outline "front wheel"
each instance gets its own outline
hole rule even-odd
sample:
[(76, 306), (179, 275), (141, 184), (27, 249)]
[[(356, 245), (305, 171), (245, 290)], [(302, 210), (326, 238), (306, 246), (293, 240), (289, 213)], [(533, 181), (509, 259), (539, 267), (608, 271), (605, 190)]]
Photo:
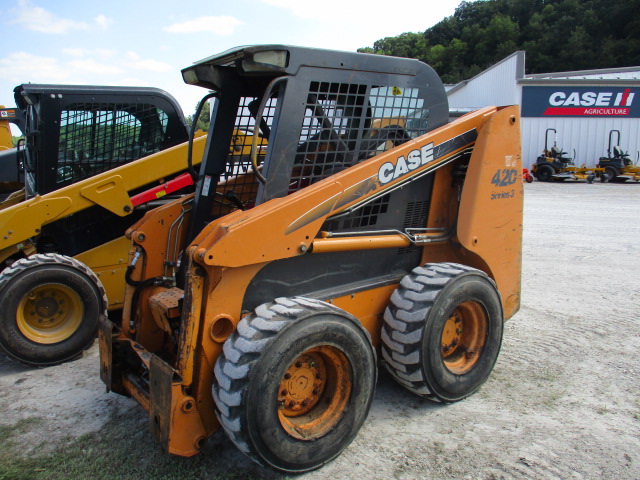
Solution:
[(451, 263), (432, 263), (415, 269), (405, 277), (391, 297), (389, 305), (385, 312), (382, 333), (382, 355), (388, 370), (398, 382), (414, 393), (438, 401), (451, 402), (460, 400), (475, 392), (488, 378), (497, 359), (501, 345), (503, 329), (503, 312), (500, 297), (494, 283), (485, 273), (467, 266)]
[(255, 312), (241, 320), (236, 330), (224, 344), (223, 351), (216, 363), (213, 393), (219, 421), (233, 442), (254, 461), (287, 472), (303, 472), (317, 468), (334, 458), (350, 444), (365, 420), (371, 404), (377, 376), (375, 353), (367, 333), (355, 317), (331, 305), (316, 300), (297, 297), (288, 299), (282, 298), (256, 308)]
[(610, 166), (606, 166), (605, 169), (604, 175), (606, 179), (605, 181), (612, 182), (616, 181), (616, 177), (617, 178), (619, 174), (618, 170), (614, 167)]
[(94, 273), (84, 264), (70, 257), (56, 254), (38, 254), (18, 260), (0, 274), (0, 346), (10, 356), (26, 364), (41, 366), (57, 364), (74, 358), (93, 343), (97, 332), (98, 318), (101, 314), (106, 314), (107, 302), (104, 288)]

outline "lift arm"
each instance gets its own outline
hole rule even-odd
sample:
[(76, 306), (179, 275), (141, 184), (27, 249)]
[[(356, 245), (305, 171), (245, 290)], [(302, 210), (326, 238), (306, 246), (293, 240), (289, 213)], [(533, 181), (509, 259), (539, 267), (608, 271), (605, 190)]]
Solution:
[[(120, 216), (125, 216), (133, 212), (134, 206), (144, 202), (132, 202), (129, 192), (152, 182), (169, 176), (187, 168), (187, 143), (168, 149), (68, 186), (42, 196), (38, 195), (23, 202), (0, 209), (0, 260), (6, 258), (14, 252), (21, 249), (21, 244), (41, 231), (42, 226), (95, 205), (98, 205)], [(200, 163), (203, 153), (207, 136), (201, 136), (194, 140), (193, 149), (194, 164)], [(151, 194), (145, 201), (152, 199)], [(161, 189), (165, 194), (167, 189)]]

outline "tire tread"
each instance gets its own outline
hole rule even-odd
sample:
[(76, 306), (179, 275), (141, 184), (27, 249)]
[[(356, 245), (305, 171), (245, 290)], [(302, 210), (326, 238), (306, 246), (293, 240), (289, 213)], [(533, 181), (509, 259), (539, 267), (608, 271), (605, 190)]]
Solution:
[[(0, 303), (3, 303), (5, 288), (18, 279), (20, 275), (28, 271), (49, 266), (63, 266), (75, 271), (85, 276), (93, 285), (97, 290), (101, 303), (99, 310), (103, 315), (107, 316), (108, 300), (105, 289), (98, 277), (88, 266), (72, 257), (54, 253), (40, 253), (23, 258), (17, 260), (0, 272)], [(23, 358), (18, 354), (0, 342), (0, 348), (11, 357), (23, 363), (30, 365), (55, 365), (72, 359), (76, 357), (84, 351), (92, 346), (95, 340), (95, 335), (85, 346), (78, 351), (56, 361), (44, 361), (40, 362)]]
[(390, 303), (384, 314), (384, 321), (381, 333), (381, 351), (385, 367), (396, 381), (414, 393), (432, 400), (439, 400), (434, 394), (422, 368), (422, 345), (426, 324), (424, 320), (437, 299), (438, 295), (447, 284), (463, 273), (479, 271), (471, 267), (455, 263), (428, 263), (415, 269), (402, 280), (390, 299)]
[(253, 314), (243, 318), (236, 329), (223, 345), (223, 353), (219, 356), (214, 368), (215, 380), (212, 388), (217, 416), (222, 427), (235, 445), (256, 463), (264, 465), (258, 454), (252, 448), (242, 407), (251, 379), (251, 369), (260, 358), (263, 351), (275, 338), (289, 326), (294, 324), (299, 320), (317, 312), (333, 312), (344, 315), (344, 311), (328, 303), (305, 297), (294, 297), (292, 298), (277, 298), (272, 302), (256, 307)]

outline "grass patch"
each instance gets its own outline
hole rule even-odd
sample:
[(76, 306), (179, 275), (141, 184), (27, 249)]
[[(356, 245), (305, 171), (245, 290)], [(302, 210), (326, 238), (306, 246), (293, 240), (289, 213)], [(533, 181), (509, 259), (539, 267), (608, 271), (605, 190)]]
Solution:
[(553, 383), (557, 381), (559, 377), (559, 373), (555, 370), (549, 369), (545, 369), (539, 374), (538, 378), (546, 382)]
[(543, 404), (548, 408), (553, 408), (560, 399), (566, 395), (566, 390), (559, 390), (550, 390), (545, 392), (545, 396), (543, 400)]
[(249, 480), (265, 478), (274, 479), (284, 478), (271, 470), (260, 467), (245, 457), (229, 442), (222, 440), (215, 445), (209, 442), (200, 455), (189, 458), (176, 457), (165, 453), (154, 441), (145, 425), (126, 417), (114, 417), (101, 431), (85, 435), (76, 439), (61, 440), (50, 454), (37, 455), (37, 447), (28, 455), (20, 455), (20, 435), (38, 428), (40, 419), (28, 419), (11, 426), (0, 426), (0, 480), (66, 480), (72, 478), (89, 478), (93, 480), (134, 479), (148, 479), (171, 480), (176, 479)]

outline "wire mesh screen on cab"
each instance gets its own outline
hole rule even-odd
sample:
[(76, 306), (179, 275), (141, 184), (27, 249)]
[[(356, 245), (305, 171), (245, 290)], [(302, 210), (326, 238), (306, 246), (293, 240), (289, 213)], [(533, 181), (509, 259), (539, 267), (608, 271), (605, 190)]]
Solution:
[[(251, 157), (251, 152), (255, 127), (255, 121), (261, 98), (255, 97), (241, 97), (237, 112), (227, 160), (226, 170), (221, 176), (216, 194), (218, 201), (214, 204), (212, 214), (216, 216), (226, 214), (237, 207), (237, 203), (231, 199), (236, 198), (247, 208), (254, 206), (258, 189), (258, 182), (253, 172)], [(262, 164), (267, 147), (270, 131), (275, 113), (277, 98), (271, 98), (267, 102), (263, 112), (256, 142), (258, 165)]]
[[(419, 97), (418, 89), (333, 82), (311, 82), (306, 101), (289, 186), (289, 194), (330, 175), (427, 132), (429, 111), (424, 106), (424, 99)], [(245, 208), (251, 208), (255, 204), (259, 184), (254, 174), (251, 159), (251, 148), (260, 101), (260, 97), (242, 97), (239, 104), (228, 154), (226, 171), (221, 177), (216, 194), (218, 200), (213, 208), (212, 215), (223, 215), (237, 207), (239, 200)], [(255, 140), (258, 164), (262, 165), (267, 149), (277, 107), (277, 99), (275, 95), (267, 101), (261, 115), (258, 136)]]
[(418, 88), (372, 87), (368, 85), (326, 82), (312, 82), (307, 100), (306, 109), (293, 171), (290, 190), (295, 191), (390, 148), (426, 132), (429, 110), (423, 108), (424, 100), (418, 97)]
[(60, 135), (56, 173), (56, 183), (74, 182), (92, 176), (146, 156), (161, 150), (166, 139), (168, 119), (167, 114), (153, 105), (145, 104), (117, 105), (109, 104), (91, 104), (84, 103), (71, 105), (61, 112), (60, 125)]

